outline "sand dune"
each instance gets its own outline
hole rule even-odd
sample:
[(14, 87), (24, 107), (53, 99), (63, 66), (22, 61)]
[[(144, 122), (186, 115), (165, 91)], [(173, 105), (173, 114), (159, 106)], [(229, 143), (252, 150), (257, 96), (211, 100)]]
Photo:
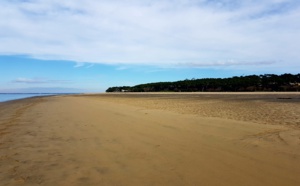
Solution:
[(300, 124), (299, 120), (300, 108), (299, 94), (290, 94), (286, 95), (270, 94), (266, 95), (230, 94), (104, 94), (100, 95), (65, 96), (29, 99), (0, 104), (0, 185), (138, 185), (201, 185), (212, 186), (229, 185), (250, 186), (283, 185), (296, 186), (300, 185)]

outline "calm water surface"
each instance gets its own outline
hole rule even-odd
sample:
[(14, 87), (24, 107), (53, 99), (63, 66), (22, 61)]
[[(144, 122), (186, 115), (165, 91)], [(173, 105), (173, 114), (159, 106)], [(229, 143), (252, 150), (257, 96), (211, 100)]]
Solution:
[(55, 94), (24, 94), (26, 93), (22, 94), (1, 94), (0, 92), (0, 102), (4, 102), (7, 101), (20, 99), (32, 97), (38, 96), (42, 96), (57, 95)]

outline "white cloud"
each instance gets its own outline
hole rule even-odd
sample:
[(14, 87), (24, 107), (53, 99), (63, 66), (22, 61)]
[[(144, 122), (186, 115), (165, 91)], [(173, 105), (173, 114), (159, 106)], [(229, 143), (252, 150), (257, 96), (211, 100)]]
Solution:
[(84, 68), (91, 68), (95, 65), (93, 64), (89, 64), (89, 65)]
[[(204, 0), (147, 0), (143, 1), (133, 0), (104, 0), (100, 1), (90, 0), (32, 0), (28, 1), (14, 0), (2, 0), (0, 4), (1, 8), (0, 17), (0, 54), (24, 54), (41, 59), (69, 60), (78, 62), (77, 66), (83, 62), (111, 64), (140, 64), (168, 66), (187, 65), (197, 66), (244, 65), (275, 65), (279, 67), (283, 65), (298, 66), (300, 58), (298, 43), (300, 42), (300, 4), (298, 0), (216, 0), (212, 1)], [(263, 61), (279, 61), (276, 63), (260, 63)], [(234, 59), (235, 63), (227, 63)]]
[(76, 68), (83, 67), (88, 68), (92, 68), (94, 65), (94, 63), (80, 62), (76, 62), (75, 66), (73, 67)]
[(77, 62), (75, 66), (73, 67), (76, 68), (82, 67), (86, 64), (82, 62)]
[(15, 83), (37, 83), (38, 84), (47, 82), (45, 80), (37, 79), (23, 78), (18, 78), (12, 81)]
[(65, 80), (51, 80), (43, 78), (26, 78), (20, 77), (22, 78), (18, 78), (12, 81), (14, 83), (36, 84), (60, 84), (71, 83), (71, 81)]

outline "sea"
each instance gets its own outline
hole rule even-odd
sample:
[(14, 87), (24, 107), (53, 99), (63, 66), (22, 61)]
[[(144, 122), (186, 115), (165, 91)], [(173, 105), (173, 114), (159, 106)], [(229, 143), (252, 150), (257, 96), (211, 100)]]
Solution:
[(26, 98), (38, 96), (46, 96), (53, 95), (57, 95), (59, 94), (47, 93), (0, 93), (0, 102), (2, 102), (14, 100)]

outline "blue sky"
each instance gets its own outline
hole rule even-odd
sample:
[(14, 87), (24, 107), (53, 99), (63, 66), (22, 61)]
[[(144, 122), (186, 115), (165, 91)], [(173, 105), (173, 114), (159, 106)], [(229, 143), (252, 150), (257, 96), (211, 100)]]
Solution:
[(300, 1), (296, 0), (153, 0), (140, 1), (136, 0), (104, 0), (100, 1), (90, 0), (0, 0), (0, 92), (104, 92), (109, 86), (133, 85), (144, 83), (162, 81), (172, 81), (195, 78), (240, 76), (244, 75), (272, 73), (276, 74), (287, 73), (299, 73), (300, 65), (300, 35)]

